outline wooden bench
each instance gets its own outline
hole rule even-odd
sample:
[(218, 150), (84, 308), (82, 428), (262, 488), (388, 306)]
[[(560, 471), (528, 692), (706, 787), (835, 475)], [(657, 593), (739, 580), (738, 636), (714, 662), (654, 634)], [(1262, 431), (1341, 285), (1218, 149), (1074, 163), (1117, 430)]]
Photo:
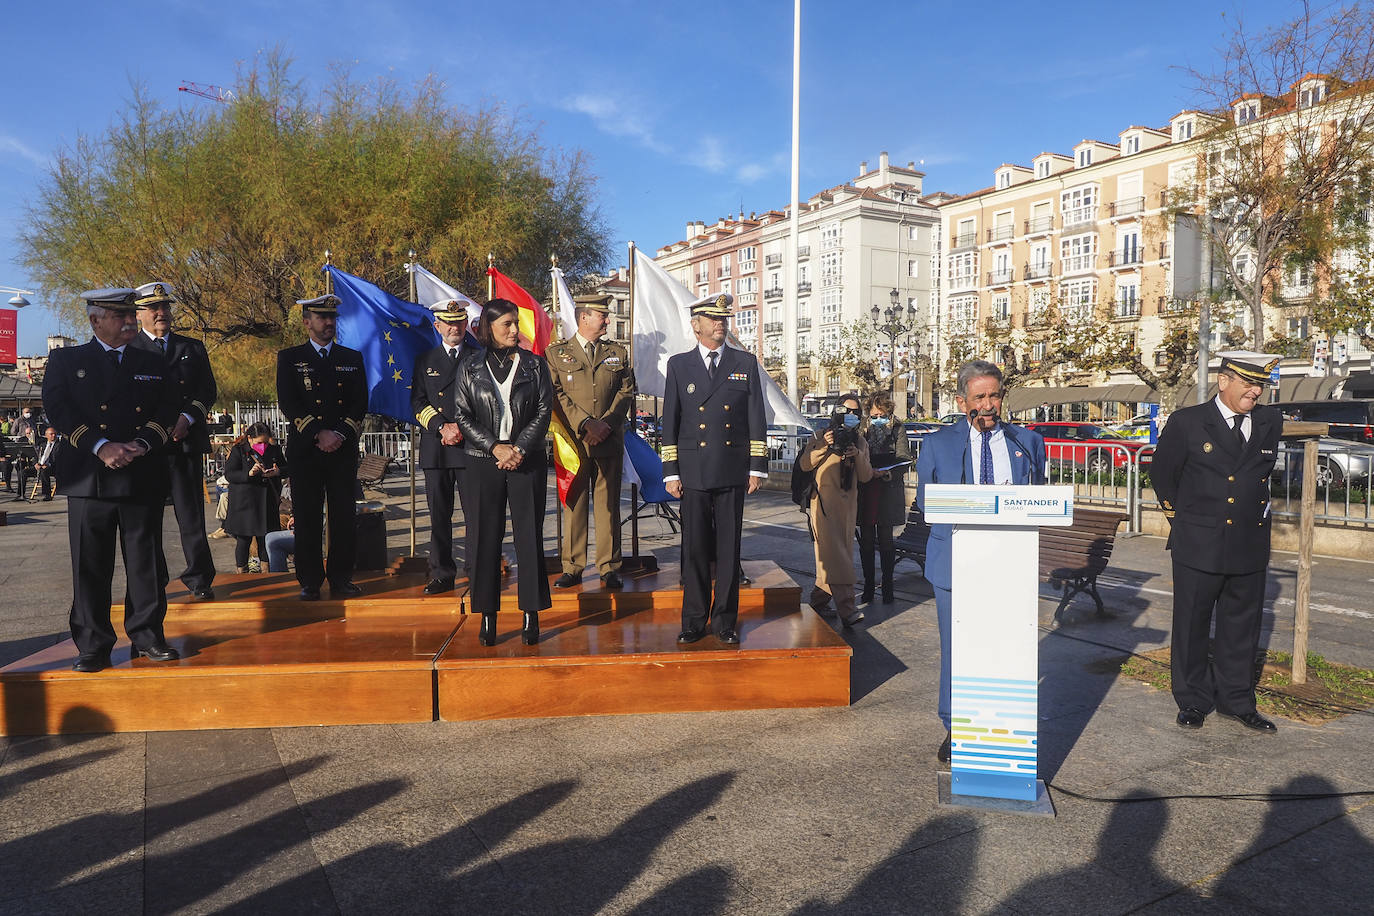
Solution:
[(384, 455), (369, 453), (364, 453), (359, 463), (356, 477), (361, 485), (382, 491), (381, 484), (393, 459)]
[[(1075, 506), (1073, 525), (1066, 527), (1041, 527), (1039, 534), (1039, 571), (1054, 586), (1064, 591), (1054, 615), (1054, 623), (1059, 623), (1063, 612), (1073, 597), (1080, 593), (1087, 593), (1095, 600), (1099, 617), (1107, 615), (1095, 581), (1109, 562), (1118, 528), (1127, 518), (1125, 514), (1106, 510)], [(894, 542), (897, 559), (912, 559), (921, 565), (924, 574), (927, 545), (931, 530), (917, 505), (912, 501), (906, 526)]]
[(1095, 599), (1098, 616), (1107, 616), (1096, 583), (1097, 577), (1108, 565), (1119, 524), (1127, 519), (1125, 513), (1075, 506), (1073, 525), (1066, 527), (1041, 527), (1039, 534), (1039, 572), (1048, 578), (1051, 585), (1062, 588), (1063, 594), (1053, 618), (1055, 624), (1059, 623), (1064, 610), (1074, 596), (1080, 593), (1088, 593)]

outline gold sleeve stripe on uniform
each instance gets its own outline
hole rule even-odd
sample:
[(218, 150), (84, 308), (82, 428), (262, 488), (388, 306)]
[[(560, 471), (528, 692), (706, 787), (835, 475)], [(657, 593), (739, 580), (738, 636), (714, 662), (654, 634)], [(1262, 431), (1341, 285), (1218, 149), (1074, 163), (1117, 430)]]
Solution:
[(1175, 514), (1174, 510), (1166, 509), (1163, 513), (1168, 520), (1174, 518)]
[(88, 430), (87, 425), (83, 424), (75, 428), (68, 437), (69, 442), (74, 445), (78, 445), (81, 438)]
[(196, 408), (204, 415), (208, 415), (209, 411), (208, 406), (196, 400), (192, 400), (189, 405)]
[(155, 421), (150, 420), (146, 423), (146, 427), (154, 432), (160, 438), (162, 443), (165, 444), (169, 438), (167, 429)]
[(750, 440), (750, 457), (768, 457), (767, 443), (762, 440)]
[(314, 415), (308, 415), (293, 421), (299, 432), (304, 432), (309, 425), (315, 421)]
[(416, 415), (417, 419), (421, 426), (427, 427), (430, 420), (439, 415), (439, 411), (431, 405), (427, 405)]
[(678, 461), (678, 446), (674, 445), (666, 445), (662, 447), (660, 458), (664, 461)]
[(356, 434), (360, 434), (361, 430), (361, 423), (357, 420), (350, 418), (344, 420), (344, 423)]

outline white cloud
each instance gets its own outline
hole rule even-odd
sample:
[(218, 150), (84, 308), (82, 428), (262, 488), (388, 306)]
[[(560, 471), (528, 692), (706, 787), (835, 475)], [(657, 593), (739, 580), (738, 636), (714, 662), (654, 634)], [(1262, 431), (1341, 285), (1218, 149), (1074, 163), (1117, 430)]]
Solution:
[(586, 115), (592, 119), (597, 128), (614, 136), (629, 137), (647, 148), (660, 153), (667, 153), (671, 148), (656, 137), (650, 124), (639, 114), (629, 111), (623, 103), (610, 97), (587, 94), (580, 94), (562, 103), (565, 110)]
[(28, 160), (35, 165), (44, 166), (48, 164), (49, 159), (14, 137), (6, 135), (0, 135), (0, 154), (10, 154), (17, 155)]

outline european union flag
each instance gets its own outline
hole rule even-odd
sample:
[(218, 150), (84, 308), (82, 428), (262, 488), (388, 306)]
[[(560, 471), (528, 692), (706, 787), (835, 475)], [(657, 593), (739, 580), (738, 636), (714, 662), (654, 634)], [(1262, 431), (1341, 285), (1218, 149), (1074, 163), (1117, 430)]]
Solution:
[(327, 264), (324, 269), (332, 276), (334, 294), (341, 300), (336, 323), (337, 339), (342, 345), (359, 350), (363, 356), (369, 390), (369, 411), (408, 424), (415, 422), (410, 403), (413, 368), (418, 355), (438, 345), (440, 341), (429, 310), (391, 295), (377, 286)]

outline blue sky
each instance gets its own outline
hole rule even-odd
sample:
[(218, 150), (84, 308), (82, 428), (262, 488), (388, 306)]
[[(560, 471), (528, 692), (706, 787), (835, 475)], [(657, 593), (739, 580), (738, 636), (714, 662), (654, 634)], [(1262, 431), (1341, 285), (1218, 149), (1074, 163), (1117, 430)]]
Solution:
[[(789, 193), (792, 2), (778, 0), (660, 5), (640, 2), (389, 3), (372, 0), (95, 2), (21, 3), (6, 11), (6, 78), (0, 82), (0, 285), (32, 288), (13, 241), (54, 153), (83, 133), (98, 135), (124, 106), (136, 81), (169, 106), (207, 103), (176, 91), (184, 80), (232, 86), (236, 65), (278, 45), (295, 59), (294, 74), (320, 88), (333, 65), (348, 64), (357, 80), (388, 75), (407, 85), (435, 72), (457, 104), (501, 103), (537, 128), (546, 147), (589, 152), (617, 264), (624, 264), (627, 240), (651, 250), (681, 237), (686, 221), (786, 206)], [(802, 196), (843, 182), (886, 149), (895, 163), (924, 160), (927, 189), (964, 193), (991, 184), (993, 168), (1006, 160), (1024, 164), (1043, 149), (1065, 152), (1084, 137), (1112, 141), (1129, 124), (1158, 125), (1199, 101), (1183, 68), (1207, 69), (1239, 6), (1202, 0), (1146, 4), (1056, 3), (1037, 16), (1034, 4), (803, 0)], [(19, 355), (39, 354), (58, 319), (41, 297), (20, 314)], [(1251, 27), (1294, 17), (1298, 4), (1247, 0), (1243, 12)]]

